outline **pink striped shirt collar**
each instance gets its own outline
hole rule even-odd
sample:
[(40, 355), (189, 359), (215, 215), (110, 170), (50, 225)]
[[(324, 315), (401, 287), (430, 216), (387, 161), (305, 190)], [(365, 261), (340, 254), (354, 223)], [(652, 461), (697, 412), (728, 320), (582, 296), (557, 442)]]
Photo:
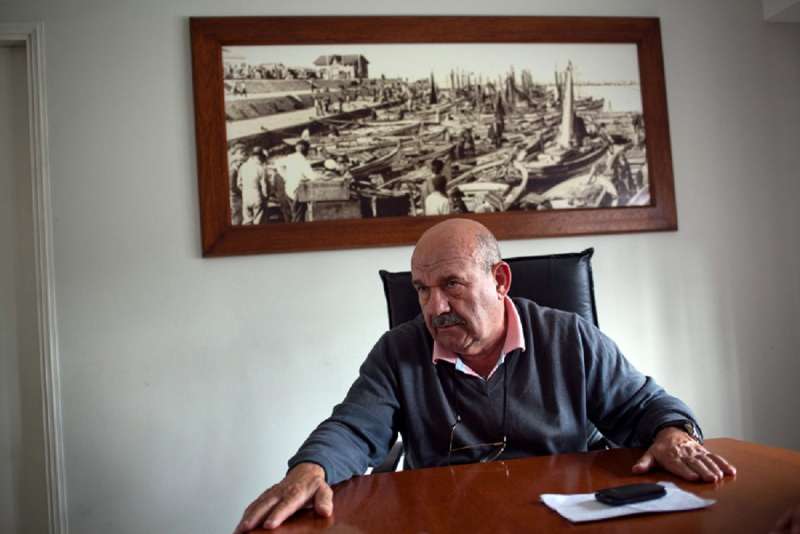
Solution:
[[(518, 349), (525, 350), (525, 344), (521, 322), (518, 312), (511, 299), (506, 295), (504, 302), (505, 306), (506, 326), (506, 337), (498, 361), (486, 379), (487, 381), (505, 360), (505, 356), (512, 351)], [(439, 359), (454, 364), (457, 370), (471, 376), (477, 377), (483, 380), (483, 377), (470, 368), (455, 352), (446, 350), (442, 347), (434, 340), (432, 354), (432, 361), (435, 365)]]

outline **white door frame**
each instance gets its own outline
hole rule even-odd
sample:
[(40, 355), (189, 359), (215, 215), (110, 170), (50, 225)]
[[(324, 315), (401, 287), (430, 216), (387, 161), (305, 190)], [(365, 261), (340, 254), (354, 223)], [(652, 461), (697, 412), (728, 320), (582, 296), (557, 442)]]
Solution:
[(68, 534), (66, 481), (64, 459), (58, 342), (56, 313), (52, 235), (51, 186), (49, 167), (48, 130), (46, 107), (45, 61), (44, 46), (44, 24), (40, 23), (0, 23), (0, 45), (19, 45), (25, 47), (27, 67), (27, 86), (33, 214), (37, 322), (40, 357), (44, 447), (45, 457), (49, 534)]

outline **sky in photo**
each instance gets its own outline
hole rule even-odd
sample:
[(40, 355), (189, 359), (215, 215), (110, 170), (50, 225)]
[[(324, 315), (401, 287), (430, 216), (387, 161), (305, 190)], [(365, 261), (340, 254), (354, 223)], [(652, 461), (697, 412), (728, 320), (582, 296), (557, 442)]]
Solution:
[(450, 69), (460, 69), (494, 79), (506, 73), (513, 67), (518, 75), (522, 69), (530, 70), (535, 81), (542, 83), (553, 83), (555, 70), (564, 70), (568, 62), (572, 60), (576, 82), (639, 82), (637, 52), (635, 44), (437, 44), (337, 45), (232, 46), (223, 48), (223, 58), (227, 60), (244, 61), (251, 64), (268, 63), (282, 63), (287, 66), (312, 67), (315, 59), (322, 55), (362, 54), (367, 58), (370, 78), (388, 77), (414, 80), (427, 77), (433, 73), (438, 85), (449, 86)]

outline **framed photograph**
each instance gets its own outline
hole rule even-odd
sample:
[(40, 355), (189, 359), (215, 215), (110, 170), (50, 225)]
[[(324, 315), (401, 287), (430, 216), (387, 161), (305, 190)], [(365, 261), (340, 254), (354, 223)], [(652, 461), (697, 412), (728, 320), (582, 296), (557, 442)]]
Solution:
[(447, 217), (469, 217), (484, 223), (500, 240), (584, 234), (676, 230), (677, 222), (659, 21), (652, 18), (440, 17), (244, 17), (190, 19), (200, 208), (203, 255), (209, 256), (412, 244), (426, 228)]

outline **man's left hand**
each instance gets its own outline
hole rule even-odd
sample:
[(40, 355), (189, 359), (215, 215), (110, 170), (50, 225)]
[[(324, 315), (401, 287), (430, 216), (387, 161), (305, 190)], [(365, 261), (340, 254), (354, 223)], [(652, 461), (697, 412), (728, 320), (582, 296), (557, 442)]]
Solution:
[(709, 451), (701, 444), (685, 432), (677, 428), (667, 427), (658, 432), (653, 443), (641, 458), (633, 465), (633, 474), (642, 474), (651, 470), (658, 465), (670, 472), (687, 480), (693, 481), (716, 482), (721, 480), (726, 476), (735, 476), (736, 471), (735, 467), (722, 457)]

